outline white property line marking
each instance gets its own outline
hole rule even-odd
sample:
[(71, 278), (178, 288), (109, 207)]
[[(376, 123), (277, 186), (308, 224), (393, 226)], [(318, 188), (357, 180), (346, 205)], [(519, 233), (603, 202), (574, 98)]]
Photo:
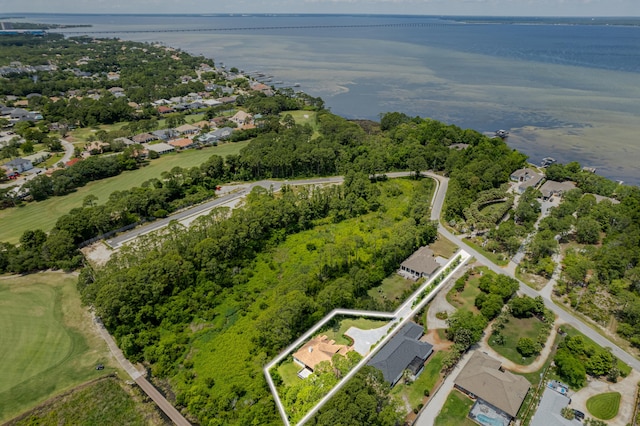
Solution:
[[(298, 422), (296, 426), (301, 426), (312, 418), (326, 402), (334, 396), (376, 353), (380, 349), (392, 338), (399, 329), (410, 321), (416, 313), (424, 307), (442, 288), (455, 273), (462, 268), (471, 255), (461, 249), (452, 256), (451, 260), (434, 276), (427, 281), (417, 290), (394, 313), (340, 309), (334, 309), (319, 322), (310, 329), (265, 366), (264, 371), (265, 377), (275, 399), (281, 418), (286, 426), (291, 426), (286, 410), (280, 398), (276, 387), (270, 374), (270, 370), (290, 354), (300, 345), (336, 315), (361, 316), (383, 318), (389, 318), (395, 327), (389, 331), (367, 355), (346, 375)], [(433, 290), (408, 311), (406, 317), (400, 316), (422, 293), (436, 278), (442, 275), (457, 258), (461, 258), (458, 265), (449, 272)]]

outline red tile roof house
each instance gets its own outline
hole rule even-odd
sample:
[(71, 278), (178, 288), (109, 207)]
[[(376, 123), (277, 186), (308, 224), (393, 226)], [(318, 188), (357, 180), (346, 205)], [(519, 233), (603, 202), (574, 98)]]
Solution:
[(176, 148), (181, 149), (186, 149), (194, 147), (196, 144), (192, 139), (184, 138), (183, 139), (179, 139), (168, 142), (169, 144), (170, 145)]
[(174, 112), (174, 109), (170, 107), (162, 105), (157, 108), (157, 111), (161, 114), (166, 114)]

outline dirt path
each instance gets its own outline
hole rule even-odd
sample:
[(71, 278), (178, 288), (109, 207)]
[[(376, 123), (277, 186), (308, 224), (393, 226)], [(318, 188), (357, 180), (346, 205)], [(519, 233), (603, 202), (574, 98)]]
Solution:
[(485, 333), (482, 339), (479, 343), (480, 350), (501, 361), (503, 367), (513, 372), (528, 373), (534, 372), (541, 369), (549, 355), (550, 355), (557, 332), (557, 324), (555, 324), (551, 331), (543, 349), (539, 355), (532, 364), (524, 365), (517, 364), (496, 352), (489, 344), (488, 341), (491, 333)]

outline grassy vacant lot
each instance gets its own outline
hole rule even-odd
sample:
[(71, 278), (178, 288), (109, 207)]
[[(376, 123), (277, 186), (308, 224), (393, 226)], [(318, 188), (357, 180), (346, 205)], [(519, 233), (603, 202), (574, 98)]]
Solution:
[(493, 262), (500, 266), (504, 266), (508, 265), (509, 259), (504, 257), (504, 255), (500, 253), (495, 253), (487, 251), (477, 243), (467, 238), (464, 238), (463, 242), (483, 255)]
[[(475, 305), (475, 299), (482, 291), (478, 288), (480, 277), (479, 273), (470, 276), (462, 292), (457, 292), (453, 287), (448, 293), (446, 297), (448, 302), (457, 309), (470, 311), (475, 314), (479, 313), (479, 312)], [(483, 271), (483, 273), (492, 273), (485, 267), (477, 268)]]
[(472, 426), (476, 425), (474, 422), (467, 418), (467, 416), (473, 404), (472, 400), (457, 390), (453, 390), (449, 395), (442, 409), (436, 418), (434, 424), (436, 426)]
[(402, 302), (401, 297), (404, 292), (411, 289), (417, 282), (405, 278), (395, 273), (382, 280), (384, 281), (381, 284), (368, 290), (368, 295), (372, 298), (377, 300), (382, 303), (386, 300), (399, 303)]
[(143, 404), (134, 400), (131, 394), (124, 387), (125, 385), (115, 378), (108, 377), (49, 401), (34, 410), (22, 419), (10, 423), (6, 426), (25, 426), (30, 425), (55, 426), (63, 424), (84, 425), (128, 425), (132, 426), (145, 425), (162, 425), (167, 424), (154, 410), (152, 404)]
[(90, 194), (98, 196), (98, 204), (106, 201), (111, 193), (138, 186), (143, 182), (152, 178), (159, 178), (162, 172), (170, 170), (176, 166), (186, 168), (199, 165), (212, 155), (226, 156), (232, 154), (237, 154), (243, 146), (248, 145), (248, 141), (243, 142), (222, 144), (216, 147), (211, 147), (200, 150), (189, 150), (179, 153), (167, 154), (153, 161), (147, 166), (137, 170), (125, 172), (115, 177), (92, 182), (72, 193), (62, 197), (53, 197), (41, 202), (31, 202), (22, 207), (9, 209), (0, 211), (0, 241), (16, 243), (24, 231), (31, 229), (41, 229), (47, 232), (54, 226), (58, 218), (73, 208), (82, 206), (83, 199)]
[(589, 412), (598, 419), (607, 420), (613, 419), (618, 413), (621, 398), (621, 394), (618, 392), (610, 392), (608, 393), (604, 393), (592, 396), (587, 400), (586, 405)]
[(296, 111), (287, 111), (280, 114), (283, 116), (289, 114), (293, 117), (296, 123), (300, 125), (309, 124), (314, 131), (312, 138), (320, 136), (319, 130), (319, 126), (316, 119), (317, 112), (313, 111), (307, 111), (300, 110)]
[(509, 317), (509, 322), (505, 326), (501, 333), (504, 337), (504, 344), (500, 345), (496, 344), (492, 335), (489, 339), (489, 345), (500, 354), (517, 364), (524, 365), (530, 364), (535, 360), (536, 356), (524, 357), (517, 351), (516, 347), (519, 339), (525, 337), (529, 337), (535, 342), (540, 331), (544, 324), (538, 319), (534, 317), (521, 319), (512, 317)]
[[(115, 371), (113, 362), (105, 342), (95, 332), (89, 316), (82, 307), (77, 293), (75, 276), (66, 274), (49, 272), (19, 277), (3, 277), (0, 282), (0, 358), (2, 365), (0, 372), (0, 421), (13, 417), (52, 396), (86, 381)], [(103, 371), (94, 370), (97, 363), (106, 365)]]
[(424, 368), (424, 370), (415, 381), (407, 385), (403, 384), (402, 380), (393, 388), (392, 395), (400, 396), (409, 401), (412, 408), (416, 408), (425, 398), (424, 393), (427, 389), (431, 394), (440, 377), (440, 373), (442, 369), (443, 362), (446, 352), (439, 351), (431, 356)]
[(436, 256), (441, 256), (448, 259), (452, 257), (458, 249), (458, 246), (446, 238), (442, 234), (438, 234), (436, 241), (429, 245), (429, 246), (433, 251)]
[(321, 332), (320, 335), (325, 335), (330, 339), (335, 340), (336, 344), (349, 345), (353, 342), (343, 335), (350, 327), (355, 327), (364, 330), (369, 330), (382, 327), (388, 324), (388, 321), (380, 320), (374, 320), (363, 318), (348, 318), (342, 320), (330, 329)]

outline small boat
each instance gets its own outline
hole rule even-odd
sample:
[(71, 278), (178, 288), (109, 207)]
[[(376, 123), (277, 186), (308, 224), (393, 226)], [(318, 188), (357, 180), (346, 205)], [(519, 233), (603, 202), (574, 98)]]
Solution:
[(293, 87), (300, 87), (300, 83), (294, 83)]
[(509, 133), (508, 131), (502, 129), (495, 131), (495, 136), (499, 137), (500, 138), (504, 139), (508, 137)]
[(541, 167), (547, 167), (552, 164), (556, 163), (556, 161), (554, 158), (550, 157), (546, 157), (542, 160), (541, 165)]

